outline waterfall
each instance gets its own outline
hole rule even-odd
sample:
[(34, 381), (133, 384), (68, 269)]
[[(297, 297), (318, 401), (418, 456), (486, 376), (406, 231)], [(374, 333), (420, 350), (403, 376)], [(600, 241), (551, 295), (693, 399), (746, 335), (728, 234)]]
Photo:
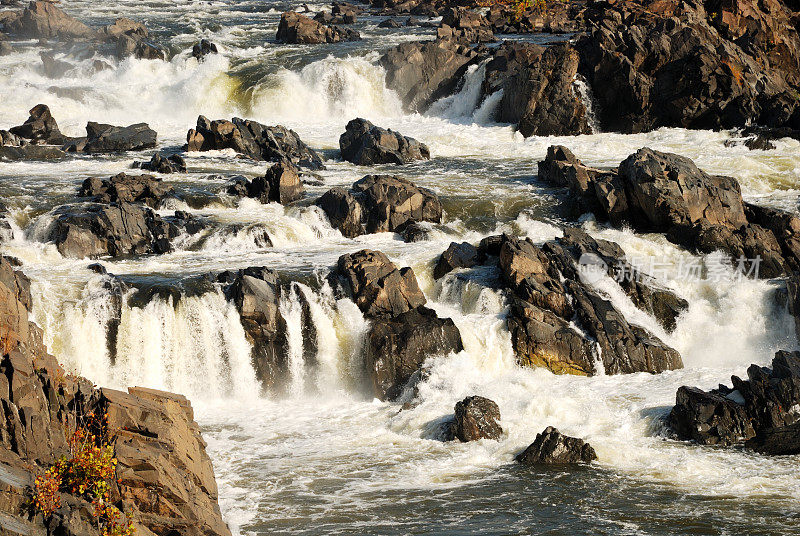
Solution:
[(580, 75), (576, 75), (573, 85), (578, 96), (585, 106), (586, 112), (586, 118), (592, 134), (596, 134), (601, 133), (600, 125), (596, 113), (596, 105), (592, 93), (591, 88), (584, 78)]
[(454, 121), (467, 121), (482, 124), (491, 122), (495, 111), (502, 97), (502, 90), (495, 92), (482, 100), (483, 92), (483, 84), (486, 74), (486, 68), (489, 58), (480, 63), (469, 66), (460, 83), (460, 90), (454, 94), (440, 99), (433, 103), (425, 115), (442, 117)]

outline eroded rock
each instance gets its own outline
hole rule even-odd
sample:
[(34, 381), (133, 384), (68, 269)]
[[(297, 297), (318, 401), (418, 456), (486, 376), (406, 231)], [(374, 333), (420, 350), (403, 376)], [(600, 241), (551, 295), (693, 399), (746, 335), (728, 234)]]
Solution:
[(277, 41), (290, 44), (310, 44), (333, 43), (344, 41), (355, 41), (360, 40), (360, 35), (354, 30), (324, 24), (296, 12), (291, 11), (283, 13), (280, 20), (276, 36)]
[(92, 201), (100, 203), (133, 203), (137, 202), (145, 204), (152, 208), (156, 208), (165, 197), (173, 193), (173, 187), (165, 184), (161, 180), (150, 175), (131, 176), (122, 173), (107, 179), (102, 179), (98, 177), (89, 178), (84, 181), (78, 192), (79, 197), (90, 197)]
[(597, 459), (597, 455), (592, 447), (581, 439), (563, 435), (555, 427), (547, 427), (542, 433), (538, 434), (534, 442), (515, 458), (517, 462), (527, 465), (558, 465), (583, 463), (587, 464)]
[(359, 165), (394, 164), (399, 165), (430, 158), (430, 151), (426, 145), (396, 132), (378, 127), (364, 119), (358, 118), (348, 122), (345, 133), (340, 136), (339, 143), (343, 159)]
[(498, 440), (502, 437), (503, 431), (499, 423), (501, 418), (498, 405), (492, 400), (479, 396), (470, 396), (456, 404), (454, 410), (454, 420), (452, 430), (455, 438), (465, 442), (487, 439)]

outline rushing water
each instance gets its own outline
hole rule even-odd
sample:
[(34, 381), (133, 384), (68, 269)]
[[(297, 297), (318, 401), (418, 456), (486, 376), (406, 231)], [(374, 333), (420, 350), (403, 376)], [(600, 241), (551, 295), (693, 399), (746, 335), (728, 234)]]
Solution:
[[(17, 53), (0, 58), (0, 127), (19, 125), (36, 102), (47, 102), (65, 134), (80, 135), (87, 120), (124, 124), (146, 121), (158, 131), (162, 147), (179, 146), (200, 113), (212, 118), (238, 115), (292, 128), (327, 158), (321, 186), (308, 186), (310, 201), (334, 185), (349, 185), (368, 171), (337, 160), (338, 137), (347, 121), (360, 115), (429, 144), (433, 159), (401, 168), (385, 167), (439, 193), (447, 214), (429, 242), (406, 244), (390, 233), (345, 240), (308, 201), (292, 207), (231, 200), (222, 194), (226, 181), (209, 175), (261, 174), (265, 168), (225, 152), (188, 154), (189, 173), (163, 176), (185, 199), (167, 205), (210, 218), (216, 225), (202, 240), (178, 239), (175, 253), (102, 261), (111, 272), (139, 282), (174, 282), (225, 269), (266, 265), (298, 280), (280, 306), (289, 323), (290, 392), (281, 397), (260, 396), (238, 314), (217, 290), (184, 296), (176, 302), (159, 298), (140, 308), (125, 305), (117, 318), (103, 277), (86, 269), (90, 261), (63, 259), (51, 244), (42, 243), (53, 207), (71, 201), (83, 178), (116, 174), (150, 153), (108, 157), (77, 157), (62, 163), (0, 163), (0, 191), (14, 218), (14, 239), (3, 244), (3, 252), (18, 257), (33, 282), (36, 321), (44, 328), (49, 349), (69, 368), (104, 386), (143, 385), (183, 392), (192, 398), (217, 471), (223, 514), (235, 533), (462, 534), (797, 534), (800, 529), (798, 457), (768, 458), (741, 450), (704, 448), (665, 439), (660, 424), (681, 384), (711, 388), (754, 363), (767, 364), (776, 350), (797, 347), (792, 321), (775, 299), (778, 281), (686, 280), (668, 269), (659, 279), (691, 303), (670, 335), (633, 306), (610, 279), (595, 283), (628, 317), (645, 326), (681, 352), (686, 369), (655, 375), (568, 377), (515, 366), (502, 295), (482, 284), (498, 275), (487, 268), (432, 281), (432, 263), (451, 241), (474, 241), (498, 231), (515, 232), (541, 242), (559, 235), (550, 191), (536, 180), (536, 165), (551, 144), (564, 143), (589, 165), (612, 166), (643, 145), (684, 154), (708, 171), (736, 176), (748, 200), (796, 211), (800, 143), (787, 140), (768, 153), (723, 145), (733, 134), (666, 129), (639, 135), (598, 134), (568, 138), (521, 138), (510, 126), (491, 122), (501, 94), (479, 101), (484, 66), (472, 67), (456, 95), (437, 102), (426, 115), (404, 113), (396, 96), (384, 87), (379, 50), (432, 32), (416, 26), (395, 31), (376, 28), (382, 17), (361, 16), (358, 26), (363, 42), (307, 47), (272, 43), (280, 12), (294, 5), (269, 1), (68, 1), (64, 9), (95, 26), (124, 15), (142, 21), (177, 54), (170, 62), (107, 59), (114, 68), (92, 74), (89, 63), (58, 54), (76, 67), (56, 81), (42, 75), (35, 42), (14, 42)], [(335, 299), (321, 278), (341, 254), (366, 247), (383, 250), (398, 264), (412, 266), (433, 308), (460, 327), (466, 349), (458, 355), (430, 357), (430, 375), (420, 387), (420, 406), (410, 409), (369, 399), (361, 388), (360, 344), (368, 325), (353, 302)], [(513, 457), (549, 424), (592, 443), (600, 461), (579, 469), (526, 469), (513, 464)], [(505, 435), (500, 442), (444, 443), (437, 437), (455, 402), (476, 393), (499, 403)], [(582, 223), (593, 234), (619, 242), (631, 257), (656, 256), (673, 268), (692, 257), (662, 239), (598, 226), (589, 219)], [(318, 344), (310, 366), (299, 324), (301, 294), (309, 304)], [(187, 51), (200, 36), (214, 40), (222, 52), (198, 64)], [(110, 322), (119, 322), (118, 344), (113, 356), (104, 337)], [(263, 247), (264, 230), (275, 246)]]

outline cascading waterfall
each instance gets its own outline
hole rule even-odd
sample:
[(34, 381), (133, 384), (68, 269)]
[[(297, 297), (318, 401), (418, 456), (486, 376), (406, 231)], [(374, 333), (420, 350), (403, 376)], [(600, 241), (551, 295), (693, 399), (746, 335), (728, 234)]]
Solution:
[(574, 88), (585, 107), (586, 111), (586, 118), (592, 134), (598, 134), (602, 132), (600, 126), (596, 113), (596, 105), (592, 93), (591, 88), (585, 79), (580, 75), (576, 75), (573, 84)]
[(425, 115), (441, 117), (456, 122), (468, 121), (483, 124), (490, 123), (502, 96), (502, 89), (482, 99), (483, 91), (483, 83), (485, 79), (487, 63), (491, 60), (487, 59), (477, 64), (469, 66), (460, 83), (460, 89), (452, 95), (444, 97), (433, 103)]

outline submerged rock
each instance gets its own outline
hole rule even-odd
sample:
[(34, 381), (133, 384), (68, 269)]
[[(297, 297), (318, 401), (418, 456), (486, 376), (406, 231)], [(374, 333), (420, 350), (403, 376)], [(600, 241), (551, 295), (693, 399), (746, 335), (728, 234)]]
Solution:
[(218, 52), (217, 46), (212, 42), (206, 39), (202, 39), (192, 47), (192, 56), (199, 61), (203, 59), (206, 56), (212, 54), (217, 54)]
[(359, 165), (394, 164), (405, 164), (415, 160), (430, 159), (430, 153), (427, 146), (412, 138), (406, 137), (396, 132), (378, 127), (364, 119), (358, 118), (348, 122), (345, 133), (340, 136), (339, 143), (343, 159)]
[(149, 175), (132, 176), (122, 173), (107, 179), (103, 179), (96, 177), (86, 179), (78, 191), (78, 197), (90, 197), (92, 201), (100, 203), (116, 203), (123, 202), (130, 203), (139, 202), (156, 209), (163, 199), (173, 193), (173, 186), (166, 185), (159, 179)]
[(200, 115), (195, 129), (188, 130), (187, 139), (187, 151), (200, 151), (230, 149), (258, 161), (271, 161), (275, 162), (288, 161), (296, 166), (313, 170), (325, 169), (320, 156), (303, 142), (295, 132), (280, 125), (271, 127), (252, 121), (235, 118), (231, 121), (223, 120), (211, 121)]
[(463, 442), (475, 441), (482, 439), (499, 440), (504, 432), (498, 422), (501, 418), (498, 405), (492, 400), (479, 396), (470, 396), (456, 404), (454, 410), (454, 420), (452, 428), (453, 436)]
[(344, 236), (349, 237), (380, 232), (400, 232), (408, 225), (414, 222), (429, 222), (440, 223), (442, 216), (442, 206), (438, 198), (432, 191), (417, 186), (411, 182), (400, 177), (387, 175), (367, 175), (355, 183), (349, 192), (339, 187), (330, 190), (316, 202), (323, 209), (333, 226), (341, 231)]
[(565, 464), (590, 463), (598, 458), (592, 446), (580, 439), (563, 435), (555, 427), (547, 427), (542, 433), (538, 434), (534, 442), (516, 457), (516, 461), (525, 465), (561, 465)]
[(732, 445), (744, 443), (746, 447), (766, 454), (783, 455), (800, 453), (800, 388), (800, 352), (778, 351), (773, 360), (771, 369), (751, 364), (747, 371), (747, 380), (732, 376), (732, 388), (721, 385), (718, 389), (707, 392), (691, 387), (681, 387), (676, 394), (676, 404), (666, 421), (681, 439), (692, 440), (704, 445)]
[(335, 43), (343, 41), (356, 41), (361, 39), (359, 33), (353, 30), (334, 26), (328, 26), (294, 11), (282, 13), (276, 36), (277, 41), (289, 44), (308, 44)]

